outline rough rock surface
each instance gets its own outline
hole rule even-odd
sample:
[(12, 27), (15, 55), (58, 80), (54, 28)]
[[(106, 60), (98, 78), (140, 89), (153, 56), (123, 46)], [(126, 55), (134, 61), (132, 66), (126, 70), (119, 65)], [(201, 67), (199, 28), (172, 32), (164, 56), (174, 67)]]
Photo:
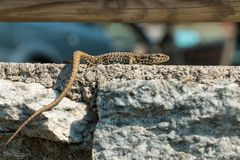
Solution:
[[(82, 143), (89, 144), (91, 135), (90, 129), (86, 130), (89, 126), (88, 121), (86, 115), (89, 110), (87, 104), (73, 101), (65, 97), (58, 105), (51, 110), (43, 113), (40, 117), (25, 129), (21, 132), (29, 137), (37, 137), (46, 139), (51, 140), (64, 142), (71, 143)], [(5, 91), (0, 93), (0, 117), (2, 125), (1, 129), (5, 131), (10, 132), (17, 129), (22, 122), (29, 117), (32, 113), (45, 105), (53, 101), (57, 96), (55, 92), (51, 89), (47, 89), (41, 85), (37, 83), (31, 83), (27, 84), (22, 82), (13, 82), (9, 80), (0, 80), (0, 90)], [(83, 135), (88, 135), (88, 137), (83, 137)], [(93, 127), (91, 131), (95, 130)], [(89, 133), (83, 133), (87, 131)]]
[(225, 80), (217, 81), (208, 81), (208, 83), (184, 82), (171, 79), (173, 80), (144, 80), (114, 81), (107, 83), (100, 88), (97, 101), (99, 120), (96, 129), (94, 133), (93, 154), (96, 159), (165, 159), (225, 159), (239, 159), (240, 151), (240, 88), (238, 83)]
[[(101, 85), (100, 98), (104, 96), (101, 93), (106, 91), (105, 86), (111, 86), (112, 81), (119, 80), (125, 81), (128, 80), (156, 80), (165, 83), (169, 82), (173, 85), (178, 82), (184, 87), (186, 83), (192, 82), (197, 85), (210, 83), (208, 87), (211, 88), (211, 84), (215, 82), (233, 83), (235, 85), (240, 83), (240, 67), (190, 66), (170, 66), (118, 65), (101, 65), (87, 69), (85, 65), (81, 65), (81, 69), (69, 95), (58, 105), (51, 111), (45, 113), (37, 119), (23, 131), (21, 136), (17, 137), (4, 151), (0, 151), (0, 159), (6, 160), (23, 159), (49, 159), (53, 160), (62, 159), (91, 159), (92, 153), (93, 133), (98, 119), (97, 110), (99, 110), (100, 118), (94, 140), (93, 152), (94, 154), (93, 159), (101, 158), (102, 153), (99, 149), (99, 145), (102, 141), (97, 142), (96, 140), (103, 130), (100, 130), (99, 126), (107, 127), (104, 125), (104, 119), (108, 119), (109, 112), (103, 113), (101, 103), (98, 99), (99, 106), (96, 105), (97, 93)], [(6, 140), (21, 123), (25, 119), (35, 110), (54, 99), (62, 90), (71, 71), (71, 65), (45, 64), (34, 64), (0, 63), (0, 145)], [(172, 144), (179, 144), (179, 148), (172, 148), (173, 153), (177, 153), (177, 149), (191, 157), (201, 153), (190, 151), (186, 152), (177, 138)], [(134, 130), (133, 128), (139, 129), (138, 126), (131, 125), (127, 127), (124, 133), (134, 137), (131, 133), (140, 132), (147, 130), (149, 126), (142, 125), (142, 130)], [(116, 117), (120, 116), (129, 120), (127, 115), (123, 112), (116, 113), (112, 110)], [(161, 107), (174, 112), (175, 107), (170, 104)], [(233, 148), (226, 148), (231, 151), (230, 156), (234, 157), (233, 153), (237, 153), (239, 149)], [(239, 134), (231, 137), (226, 134), (225, 138), (239, 138)], [(111, 132), (108, 127), (105, 131), (107, 138)], [(233, 133), (237, 133), (238, 124), (233, 127)], [(232, 127), (232, 122), (226, 120), (226, 124)], [(115, 139), (110, 139), (109, 144), (114, 143)], [(160, 128), (170, 124), (160, 124)], [(158, 143), (157, 137), (151, 141)], [(116, 129), (117, 125), (113, 125), (112, 131)], [(167, 89), (174, 91), (176, 86), (171, 86), (174, 88)], [(142, 105), (142, 110), (149, 110)], [(193, 130), (191, 135), (198, 135)], [(170, 101), (174, 101), (174, 96), (173, 94)], [(232, 117), (234, 123), (237, 118)], [(182, 135), (186, 132), (182, 128)], [(146, 115), (140, 114), (139, 118)], [(229, 139), (228, 144), (233, 143)], [(134, 117), (132, 123), (135, 124)], [(218, 93), (222, 94), (221, 89)], [(207, 114), (203, 111), (202, 115)], [(179, 115), (175, 114), (172, 118)], [(208, 140), (212, 137), (206, 137)], [(225, 110), (219, 111), (224, 113)], [(111, 154), (115, 153), (110, 150)], [(207, 143), (211, 146), (211, 142)], [(153, 133), (149, 132), (150, 136)], [(192, 145), (197, 145), (193, 142)]]

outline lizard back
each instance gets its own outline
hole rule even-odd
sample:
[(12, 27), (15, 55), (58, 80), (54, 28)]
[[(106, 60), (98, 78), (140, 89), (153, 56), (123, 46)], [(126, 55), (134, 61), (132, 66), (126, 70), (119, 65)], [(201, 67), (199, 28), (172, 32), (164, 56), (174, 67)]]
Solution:
[(142, 54), (129, 52), (110, 52), (112, 53), (107, 53), (102, 55), (96, 56), (94, 57), (96, 62), (96, 64), (112, 64), (116, 63), (125, 64), (137, 64), (152, 65), (156, 64), (156, 65), (167, 61), (169, 60), (169, 56), (166, 55), (161, 53), (146, 54)]

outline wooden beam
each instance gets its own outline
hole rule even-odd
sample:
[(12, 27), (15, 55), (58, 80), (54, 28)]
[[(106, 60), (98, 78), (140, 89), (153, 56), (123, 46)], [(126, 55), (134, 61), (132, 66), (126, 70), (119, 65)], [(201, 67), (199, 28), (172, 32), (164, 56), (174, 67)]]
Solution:
[(219, 21), (240, 22), (240, 0), (40, 0), (0, 0), (0, 21), (75, 21), (94, 22), (98, 21), (105, 22), (127, 22), (131, 23), (140, 22), (189, 22), (212, 21)]

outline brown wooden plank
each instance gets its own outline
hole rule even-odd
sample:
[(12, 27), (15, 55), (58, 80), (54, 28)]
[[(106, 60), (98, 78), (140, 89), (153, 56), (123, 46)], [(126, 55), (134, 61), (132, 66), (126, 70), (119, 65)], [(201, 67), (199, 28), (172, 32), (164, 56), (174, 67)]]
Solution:
[(40, 0), (0, 0), (0, 21), (79, 21), (94, 22), (98, 21), (105, 22), (189, 22), (212, 21), (221, 21), (240, 22), (240, 0)]

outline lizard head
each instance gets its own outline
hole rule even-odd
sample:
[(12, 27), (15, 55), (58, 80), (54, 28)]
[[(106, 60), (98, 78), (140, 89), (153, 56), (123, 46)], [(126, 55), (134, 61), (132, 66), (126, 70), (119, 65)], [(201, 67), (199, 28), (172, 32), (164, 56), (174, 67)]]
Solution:
[(156, 65), (160, 64), (169, 60), (169, 56), (166, 55), (161, 53), (152, 53), (154, 54), (149, 54), (145, 55), (140, 58), (142, 60), (138, 60), (140, 61), (144, 64)]
[(169, 60), (169, 56), (164, 54), (158, 53), (154, 54), (151, 54), (152, 57), (153, 55), (153, 64), (159, 64), (165, 62)]

